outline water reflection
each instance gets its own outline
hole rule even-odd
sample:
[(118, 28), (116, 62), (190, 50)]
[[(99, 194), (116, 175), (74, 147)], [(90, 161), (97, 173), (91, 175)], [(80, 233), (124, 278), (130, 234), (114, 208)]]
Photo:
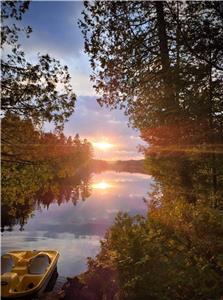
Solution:
[(77, 235), (69, 233), (48, 234), (47, 232), (41, 231), (34, 231), (26, 230), (22, 232), (18, 231), (14, 232), (7, 232), (7, 235), (4, 234), (2, 238), (3, 243), (2, 247), (2, 251), (5, 252), (9, 251), (13, 249), (31, 249), (29, 250), (38, 249), (56, 249), (61, 253), (58, 263), (58, 271), (60, 276), (73, 276), (74, 274), (78, 274), (86, 270), (86, 257), (92, 256), (96, 255), (99, 247), (100, 241), (100, 236)]
[(108, 189), (112, 187), (110, 183), (104, 181), (100, 181), (100, 182), (93, 183), (92, 186), (93, 189), (97, 189), (104, 190)]
[(148, 155), (146, 159), (147, 170), (152, 174), (155, 179), (156, 184), (154, 185), (154, 189), (150, 196), (150, 199), (160, 198), (162, 203), (164, 200), (168, 202), (180, 200), (193, 204), (200, 204), (217, 209), (223, 210), (223, 155), (213, 152), (212, 154), (200, 153), (196, 153), (192, 155), (187, 153), (160, 152), (152, 155)]
[(145, 215), (147, 211), (147, 204), (142, 200), (146, 197), (153, 205), (160, 207), (166, 203), (172, 203), (175, 208), (175, 201), (181, 201), (189, 203), (205, 203), (210, 206), (222, 209), (223, 181), (222, 156), (210, 157), (206, 155), (175, 155), (168, 153), (147, 156), (147, 165), (148, 171), (153, 177), (143, 174), (108, 171), (97, 174), (89, 174), (84, 177), (78, 176), (68, 179), (60, 180), (41, 190), (34, 197), (21, 202), (13, 201), (11, 206), (7, 206), (3, 200), (2, 205), (2, 251), (25, 248), (30, 249), (54, 248), (59, 250), (61, 254), (59, 262), (59, 274), (65, 276), (72, 276), (86, 270), (86, 257), (95, 255), (99, 251), (100, 240), (104, 235), (106, 230), (112, 225), (117, 212), (124, 211), (132, 215), (138, 214)]
[(79, 174), (71, 178), (59, 179), (55, 180), (40, 188), (38, 192), (33, 192), (32, 196), (30, 195), (26, 196), (26, 191), (22, 189), (22, 185), (20, 191), (18, 186), (16, 187), (18, 191), (18, 199), (12, 199), (11, 198), (9, 202), (7, 196), (3, 191), (2, 196), (2, 200), (1, 207), (2, 211), (1, 226), (1, 231), (4, 232), (5, 230), (12, 231), (15, 225), (20, 225), (20, 231), (24, 230), (24, 227), (29, 219), (32, 218), (36, 211), (48, 210), (52, 204), (56, 204), (60, 206), (64, 203), (70, 202), (75, 206), (79, 200), (84, 201), (90, 196), (91, 192), (90, 177), (90, 173), (82, 173), (84, 174)]
[[(141, 174), (119, 173), (110, 171), (103, 173), (92, 175), (87, 178), (76, 181), (76, 186), (72, 180), (68, 180), (52, 185), (47, 191), (42, 190), (36, 195), (33, 207), (29, 202), (28, 206), (31, 211), (24, 211), (26, 222), (21, 221), (18, 214), (23, 212), (21, 208), (10, 220), (10, 231), (4, 231), (2, 238), (2, 250), (19, 249), (26, 248), (30, 249), (53, 248), (57, 249), (61, 252), (61, 257), (59, 261), (59, 275), (70, 276), (76, 274), (86, 269), (86, 257), (91, 256), (96, 254), (100, 245), (99, 241), (103, 237), (105, 232), (111, 225), (118, 211), (125, 211), (131, 214), (146, 214), (147, 207), (142, 200), (150, 188), (152, 181), (150, 176)], [(3, 213), (3, 221), (4, 229), (9, 229), (7, 219)], [(23, 231), (19, 231), (20, 227), (23, 222)], [(16, 210), (18, 206), (13, 208)]]

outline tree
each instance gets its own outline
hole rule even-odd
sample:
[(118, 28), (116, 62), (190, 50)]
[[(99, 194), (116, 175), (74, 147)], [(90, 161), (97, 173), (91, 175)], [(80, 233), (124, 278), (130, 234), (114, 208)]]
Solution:
[[(85, 40), (85, 49), (89, 55), (93, 71), (92, 78), (96, 89), (101, 96), (98, 100), (101, 105), (124, 109), (132, 124), (139, 129), (144, 140), (151, 144), (145, 150), (147, 170), (155, 180), (154, 189), (149, 196), (147, 217), (137, 216), (131, 217), (126, 214), (119, 214), (114, 224), (108, 231), (98, 256), (94, 259), (89, 260), (89, 269), (86, 276), (94, 278), (101, 274), (99, 269), (110, 270), (120, 299), (174, 299), (181, 300), (212, 299), (218, 300), (223, 294), (221, 279), (223, 275), (222, 244), (221, 234), (223, 229), (222, 208), (222, 141), (223, 136), (222, 91), (223, 38), (222, 11), (220, 2), (207, 1), (169, 2), (164, 1), (90, 2), (86, 1), (83, 19), (80, 23)], [(101, 275), (102, 289), (104, 283)]]
[[(184, 3), (176, 2), (151, 1), (105, 2), (90, 2), (86, 1), (83, 13), (83, 19), (80, 23), (85, 40), (85, 50), (89, 55), (93, 73), (91, 78), (95, 84), (95, 88), (101, 96), (98, 100), (101, 105), (105, 104), (114, 108), (123, 108), (129, 117), (132, 124), (141, 130), (144, 139), (151, 144), (169, 143), (182, 144), (217, 143), (222, 136), (222, 72), (223, 54), (222, 49), (223, 31), (220, 4), (216, 2), (208, 2), (192, 1)], [(152, 130), (164, 127), (170, 127), (168, 140)], [(178, 136), (170, 135), (173, 127), (178, 128)], [(202, 131), (207, 133), (199, 141), (199, 136)], [(214, 133), (215, 139), (209, 139)]]
[(3, 1), (1, 13), (2, 23), (2, 38), (1, 46), (4, 54), (1, 61), (2, 77), (1, 83), (2, 87), (2, 108), (3, 112), (10, 112), (22, 117), (29, 118), (36, 124), (41, 124), (45, 121), (53, 121), (58, 128), (62, 128), (64, 123), (73, 112), (76, 98), (70, 82), (71, 78), (69, 74), (67, 66), (62, 66), (59, 61), (51, 57), (47, 54), (41, 55), (39, 53), (35, 64), (28, 61), (20, 43), (21, 34), (25, 33), (28, 38), (32, 30), (29, 26), (26, 28), (21, 28), (18, 24), (26, 10), (29, 8), (29, 1)]

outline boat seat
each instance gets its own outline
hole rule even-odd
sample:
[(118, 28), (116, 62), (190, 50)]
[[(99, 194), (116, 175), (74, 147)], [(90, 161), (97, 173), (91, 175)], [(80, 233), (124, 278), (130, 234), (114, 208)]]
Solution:
[(27, 265), (29, 261), (29, 259), (25, 259), (23, 258), (19, 260), (16, 265), (19, 267), (23, 267), (27, 266)]
[(27, 273), (27, 266), (21, 267), (16, 265), (13, 269), (12, 271), (16, 273), (20, 276), (21, 276)]
[(14, 267), (15, 263), (12, 256), (8, 254), (6, 254), (1, 256), (1, 275), (5, 273), (7, 273), (11, 272), (13, 267)]
[(51, 261), (50, 260), (49, 256), (45, 254), (40, 254), (31, 259), (28, 265), (28, 274), (36, 274), (36, 275), (45, 273), (46, 270), (49, 266)]

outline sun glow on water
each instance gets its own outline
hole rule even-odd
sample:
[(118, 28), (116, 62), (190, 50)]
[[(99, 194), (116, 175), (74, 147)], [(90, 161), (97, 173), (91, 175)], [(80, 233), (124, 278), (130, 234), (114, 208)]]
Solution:
[(99, 182), (92, 184), (92, 188), (94, 189), (105, 190), (111, 187), (112, 186), (108, 183), (104, 181), (100, 181), (102, 182)]

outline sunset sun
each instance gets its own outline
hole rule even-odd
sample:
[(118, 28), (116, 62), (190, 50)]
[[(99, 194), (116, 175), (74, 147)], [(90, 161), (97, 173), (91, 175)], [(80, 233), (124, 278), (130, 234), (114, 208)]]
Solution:
[(107, 150), (113, 147), (114, 146), (110, 143), (106, 142), (96, 142), (92, 144), (94, 145), (93, 146), (101, 150)]

